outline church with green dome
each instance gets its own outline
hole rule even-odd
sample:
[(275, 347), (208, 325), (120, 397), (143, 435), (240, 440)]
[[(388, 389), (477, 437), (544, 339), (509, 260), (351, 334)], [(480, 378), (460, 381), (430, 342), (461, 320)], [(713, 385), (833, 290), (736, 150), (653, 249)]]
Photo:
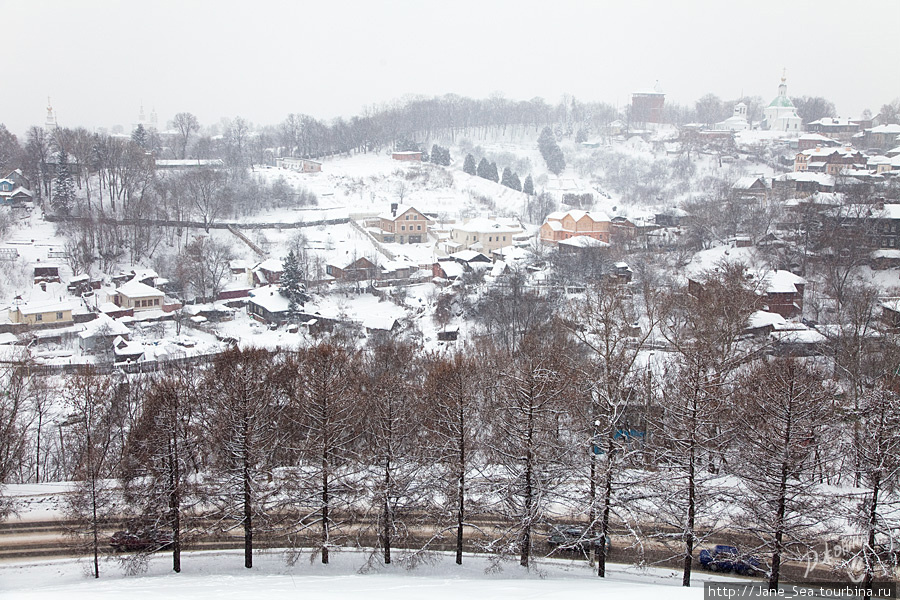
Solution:
[(800, 135), (802, 128), (802, 121), (797, 112), (795, 107), (787, 94), (786, 77), (782, 76), (778, 90), (778, 94), (764, 110), (764, 119), (761, 127), (768, 130), (779, 131)]

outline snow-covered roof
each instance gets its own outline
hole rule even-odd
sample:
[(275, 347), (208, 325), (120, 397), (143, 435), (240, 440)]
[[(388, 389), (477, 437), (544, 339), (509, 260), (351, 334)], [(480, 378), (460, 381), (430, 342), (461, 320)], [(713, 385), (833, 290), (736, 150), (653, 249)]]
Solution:
[(155, 297), (163, 297), (164, 293), (158, 289), (142, 283), (136, 278), (134, 278), (123, 284), (116, 289), (116, 293), (129, 297), (129, 298), (154, 296)]
[(98, 334), (122, 336), (128, 334), (129, 330), (127, 326), (121, 322), (102, 313), (95, 319), (84, 324), (84, 330), (78, 333), (79, 337), (86, 339)]
[(389, 331), (393, 329), (396, 324), (397, 319), (393, 317), (382, 315), (368, 315), (363, 318), (362, 322), (363, 326), (367, 329), (382, 331)]
[[(564, 229), (561, 222), (557, 220), (549, 220), (544, 224), (554, 231), (560, 231)], [(550, 219), (550, 217), (547, 218)]]
[(579, 248), (590, 248), (609, 247), (610, 244), (589, 236), (583, 235), (579, 235), (571, 238), (558, 241), (559, 245), (564, 245)]
[(276, 258), (270, 258), (256, 265), (255, 269), (261, 269), (272, 272), (283, 272), (283, 264), (282, 259)]
[(795, 171), (781, 175), (776, 179), (779, 181), (815, 182), (825, 186), (832, 187), (836, 184), (833, 176), (828, 174), (805, 171)]
[(852, 147), (826, 147), (816, 146), (818, 147), (807, 149), (802, 151), (801, 154), (812, 157), (829, 157), (835, 155), (842, 157), (854, 157), (858, 154), (861, 154), (860, 151)]
[(224, 166), (224, 162), (220, 159), (157, 159), (155, 163), (157, 167), (187, 167), (191, 166), (212, 167), (219, 167)]
[(142, 281), (149, 278), (155, 279), (159, 276), (156, 271), (152, 269), (145, 268), (143, 269), (135, 269), (131, 271), (135, 279)]
[(749, 328), (754, 329), (763, 327), (780, 325), (786, 323), (786, 319), (779, 314), (760, 310), (751, 314), (749, 318)]
[(250, 291), (250, 301), (272, 313), (284, 312), (288, 310), (289, 304), (289, 300), (281, 294), (278, 286), (273, 285), (269, 285)]
[(797, 292), (797, 285), (805, 285), (807, 280), (789, 271), (783, 270), (777, 270), (764, 275), (762, 282), (765, 286), (766, 293), (793, 293)]
[(886, 124), (873, 127), (869, 132), (873, 133), (900, 134), (900, 124)]
[(521, 227), (504, 224), (492, 219), (481, 217), (470, 219), (464, 223), (453, 225), (451, 228), (455, 230), (478, 233), (518, 233), (524, 230)]
[(456, 262), (446, 261), (442, 261), (439, 263), (441, 268), (444, 272), (447, 278), (461, 277), (465, 270), (462, 264)]
[(770, 334), (770, 338), (779, 343), (806, 344), (814, 344), (826, 342), (827, 338), (821, 333), (812, 329), (798, 329), (796, 330), (774, 331)]
[(425, 215), (420, 211), (409, 205), (398, 204), (396, 211), (396, 217), (391, 210), (386, 211), (379, 214), (378, 218), (389, 220), (396, 220), (398, 219), (407, 212), (411, 210), (414, 210), (419, 213)]
[(733, 184), (732, 189), (739, 190), (748, 190), (752, 188), (752, 186), (758, 182), (762, 183), (763, 187), (766, 187), (765, 181), (761, 180), (760, 177), (752, 176), (745, 176), (740, 178)]
[(458, 261), (469, 262), (476, 259), (481, 258), (483, 262), (490, 262), (490, 258), (480, 252), (470, 249), (464, 250), (451, 254), (450, 257)]
[(31, 314), (40, 314), (52, 312), (63, 312), (69, 310), (74, 310), (75, 306), (73, 302), (68, 300), (60, 301), (44, 301), (32, 302), (18, 305), (13, 307), (19, 311), (22, 315)]
[(587, 211), (578, 209), (574, 209), (565, 212), (561, 211), (556, 211), (548, 215), (546, 219), (549, 222), (554, 220), (559, 221), (563, 220), (568, 215), (576, 222), (587, 216), (588, 217), (595, 222), (610, 222), (609, 216), (602, 212), (592, 211)]

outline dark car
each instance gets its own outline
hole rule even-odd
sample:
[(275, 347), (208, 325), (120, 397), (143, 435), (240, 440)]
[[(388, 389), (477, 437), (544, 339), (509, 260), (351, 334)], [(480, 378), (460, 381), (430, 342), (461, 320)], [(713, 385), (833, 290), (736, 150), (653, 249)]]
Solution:
[[(597, 550), (602, 548), (602, 542), (603, 536), (594, 534), (581, 527), (573, 526), (565, 526), (554, 528), (547, 540), (548, 545), (553, 549), (574, 551), (585, 553), (592, 549)], [(609, 538), (607, 538), (606, 543), (607, 552), (609, 552), (611, 545)]]
[(712, 571), (723, 572), (733, 572), (740, 575), (753, 575), (759, 573), (760, 562), (755, 556), (742, 555), (735, 546), (725, 545), (716, 545), (712, 550), (706, 549), (700, 550), (699, 561), (702, 568)]
[(109, 543), (115, 552), (153, 552), (166, 549), (171, 548), (173, 544), (173, 537), (171, 533), (152, 529), (142, 529), (138, 530), (117, 531), (110, 538)]

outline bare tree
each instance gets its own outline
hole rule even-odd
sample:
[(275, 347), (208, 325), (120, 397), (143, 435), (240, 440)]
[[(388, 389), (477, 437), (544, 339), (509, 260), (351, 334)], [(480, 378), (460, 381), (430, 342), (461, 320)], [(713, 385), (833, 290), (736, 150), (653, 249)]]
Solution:
[(277, 451), (281, 446), (285, 433), (281, 426), (286, 404), (282, 397), (283, 388), (277, 376), (274, 357), (268, 350), (232, 348), (217, 356), (209, 372), (204, 388), (208, 394), (204, 419), (205, 442), (211, 454), (213, 477), (210, 501), (214, 504), (221, 518), (241, 527), (244, 533), (244, 566), (251, 569), (253, 564), (253, 537), (261, 519), (265, 523), (275, 491), (269, 484)]
[(382, 551), (384, 565), (392, 563), (392, 549), (407, 536), (409, 512), (421, 503), (423, 492), (417, 475), (422, 467), (421, 454), (422, 449), (419, 443), (421, 408), (420, 380), (416, 352), (412, 346), (388, 339), (371, 349), (367, 363), (366, 389), (367, 401), (365, 407), (368, 417), (365, 437), (367, 450), (371, 456), (371, 474), (366, 478), (373, 511), (377, 511), (378, 546)]
[(354, 351), (326, 342), (301, 350), (286, 364), (286, 372), (290, 374), (285, 380), (291, 399), (290, 419), (295, 422), (296, 444), (299, 460), (296, 472), (288, 483), (288, 489), (294, 497), (295, 506), (303, 507), (293, 531), (302, 532), (318, 529), (318, 549), (323, 564), (328, 564), (330, 548), (336, 545), (335, 532), (341, 528), (336, 516), (338, 510), (348, 508), (357, 495), (357, 487), (352, 478), (356, 468), (356, 444), (359, 434), (359, 421), (363, 418), (357, 393), (359, 357)]
[[(181, 557), (186, 515), (197, 499), (196, 468), (199, 462), (199, 437), (200, 373), (189, 365), (183, 368), (177, 367), (161, 375), (150, 383), (136, 426), (130, 431), (125, 457), (120, 468), (126, 500), (141, 522), (172, 533), (173, 570), (177, 573), (181, 571)], [(138, 554), (138, 560), (146, 558)]]
[(795, 359), (772, 359), (761, 363), (747, 372), (741, 379), (735, 414), (738, 421), (737, 440), (742, 456), (742, 473), (746, 489), (742, 502), (747, 515), (746, 523), (770, 556), (768, 575), (769, 589), (778, 589), (783, 558), (803, 556), (821, 535), (821, 530), (829, 503), (814, 489), (818, 482), (817, 475), (830, 443), (833, 409), (833, 395), (824, 384), (822, 374), (811, 369)]
[(503, 359), (505, 364), (500, 374), (500, 385), (491, 410), (491, 457), (500, 470), (492, 483), (501, 499), (501, 514), (510, 521), (509, 539), (502, 540), (498, 549), (514, 548), (518, 554), (520, 566), (530, 567), (533, 552), (535, 527), (544, 521), (553, 493), (569, 473), (565, 466), (565, 457), (572, 447), (561, 434), (560, 424), (564, 414), (564, 395), (567, 385), (564, 369), (564, 352), (558, 339), (543, 340), (533, 336), (526, 338), (512, 360)]
[(99, 579), (99, 557), (101, 546), (101, 534), (104, 520), (115, 512), (115, 498), (108, 479), (117, 460), (113, 416), (114, 383), (110, 377), (99, 374), (90, 367), (85, 367), (76, 374), (69, 377), (65, 389), (65, 401), (70, 412), (68, 420), (68, 452), (76, 458), (75, 471), (76, 486), (72, 493), (66, 496), (66, 515), (77, 523), (71, 533), (79, 545), (90, 549), (93, 559), (92, 575)]
[(173, 126), (177, 131), (178, 137), (178, 141), (180, 148), (180, 159), (186, 159), (187, 150), (191, 137), (199, 131), (200, 127), (198, 119), (192, 113), (186, 112), (182, 112), (176, 114), (173, 120)]
[[(468, 476), (484, 458), (483, 449), (479, 443), (483, 435), (483, 427), (478, 408), (484, 403), (484, 387), (483, 374), (475, 357), (460, 352), (448, 357), (432, 357), (428, 364), (428, 375), (425, 383), (426, 409), (427, 452), (438, 469), (435, 486), (445, 492), (441, 495), (446, 498), (446, 506), (441, 506), (436, 518), (441, 522), (448, 512), (455, 517), (456, 543), (456, 564), (462, 564), (463, 543), (468, 514), (473, 504)], [(445, 529), (438, 524), (439, 535)]]

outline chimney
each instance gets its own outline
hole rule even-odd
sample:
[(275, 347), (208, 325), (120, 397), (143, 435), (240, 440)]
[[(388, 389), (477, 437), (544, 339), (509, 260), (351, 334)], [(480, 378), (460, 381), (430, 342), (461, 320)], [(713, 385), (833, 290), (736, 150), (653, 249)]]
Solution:
[(396, 217), (396, 215), (398, 207), (398, 203), (391, 203), (391, 212), (393, 217)]

